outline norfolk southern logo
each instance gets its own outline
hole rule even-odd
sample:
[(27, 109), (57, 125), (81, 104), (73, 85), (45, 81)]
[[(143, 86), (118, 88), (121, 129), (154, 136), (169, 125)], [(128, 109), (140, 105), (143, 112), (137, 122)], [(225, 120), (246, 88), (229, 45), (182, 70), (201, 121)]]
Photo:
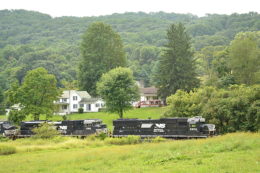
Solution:
[(165, 124), (155, 124), (154, 128), (154, 132), (164, 132)]
[(165, 128), (165, 124), (155, 124), (155, 128), (157, 128), (161, 129)]

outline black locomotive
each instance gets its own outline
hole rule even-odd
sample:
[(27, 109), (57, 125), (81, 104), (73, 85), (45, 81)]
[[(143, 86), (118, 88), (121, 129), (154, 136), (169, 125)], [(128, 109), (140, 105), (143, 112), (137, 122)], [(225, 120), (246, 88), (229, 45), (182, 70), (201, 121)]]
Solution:
[[(139, 136), (143, 138), (157, 137), (158, 136), (166, 138), (204, 138), (215, 135), (215, 124), (206, 124), (204, 118), (198, 116), (191, 118), (172, 118), (150, 119), (122, 119), (114, 120), (113, 123), (114, 128), (112, 137), (124, 137), (130, 135), (135, 135)], [(32, 129), (37, 127), (41, 124), (45, 122), (51, 124), (59, 131), (61, 135), (70, 136), (87, 136), (91, 134), (100, 133), (107, 133), (107, 129), (106, 125), (101, 123), (103, 122), (99, 119), (88, 119), (84, 120), (70, 120), (51, 122), (53, 121), (33, 121), (21, 122), (19, 130), (14, 126), (8, 122), (0, 122), (0, 133), (6, 136), (27, 137), (34, 135)]]
[(102, 120), (98, 119), (88, 119), (84, 120), (70, 120), (51, 122), (53, 121), (31, 121), (21, 122), (20, 124), (20, 128), (19, 130), (8, 122), (2, 122), (2, 127), (0, 122), (0, 132), (5, 136), (27, 137), (34, 135), (33, 129), (39, 127), (42, 123), (46, 123), (50, 124), (56, 129), (60, 132), (61, 135), (70, 136), (87, 136), (91, 134), (100, 133), (107, 133), (107, 128), (105, 124), (102, 124)]
[(172, 118), (150, 119), (119, 119), (113, 121), (114, 128), (113, 135), (115, 137), (124, 137), (130, 135), (137, 135), (143, 138), (154, 137), (160, 136), (166, 138), (205, 138), (209, 136), (215, 135), (215, 124), (205, 124), (205, 119), (201, 117), (197, 116), (192, 118)]
[(9, 122), (7, 121), (0, 121), (0, 134), (4, 136), (8, 136), (13, 135), (17, 132), (16, 131), (17, 128)]

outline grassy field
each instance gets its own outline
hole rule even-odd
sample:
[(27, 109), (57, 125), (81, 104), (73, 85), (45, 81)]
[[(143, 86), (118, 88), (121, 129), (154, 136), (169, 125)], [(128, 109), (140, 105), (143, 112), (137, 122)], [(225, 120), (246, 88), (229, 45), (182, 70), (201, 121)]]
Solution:
[[(126, 112), (125, 111), (124, 118), (134, 118), (145, 119), (149, 118), (149, 117), (154, 119), (156, 118), (160, 118), (165, 110), (165, 107), (159, 107), (161, 108), (155, 107), (151, 107), (153, 108), (147, 108), (133, 109)], [(119, 116), (115, 114), (103, 112), (99, 112), (95, 113), (90, 113), (76, 114), (72, 114), (68, 116), (69, 121), (70, 120), (89, 119), (95, 118), (102, 119), (105, 124), (107, 124), (108, 128), (111, 129), (112, 129), (112, 121), (119, 118)], [(62, 117), (60, 116), (54, 116), (50, 119), (53, 120), (62, 120)], [(6, 116), (0, 116), (0, 120), (5, 120), (6, 118)], [(42, 115), (41, 119), (45, 119), (44, 115), (43, 117)], [(31, 120), (30, 116), (29, 118), (28, 116), (27, 120)]]
[(138, 173), (146, 172), (175, 173), (252, 173), (260, 173), (260, 134), (244, 133), (234, 133), (207, 139), (193, 140), (172, 140), (158, 143), (144, 142), (140, 144), (124, 145), (111, 145), (105, 141), (97, 140), (90, 138), (82, 140), (81, 139), (60, 137), (52, 140), (30, 139), (21, 139), (13, 141), (0, 142), (0, 146), (7, 146), (15, 148), (16, 153), (8, 155), (0, 155), (0, 172), (11, 173), (35, 173), (39, 172), (54, 173), (79, 173), (84, 172), (95, 173), (93, 172), (102, 173)]

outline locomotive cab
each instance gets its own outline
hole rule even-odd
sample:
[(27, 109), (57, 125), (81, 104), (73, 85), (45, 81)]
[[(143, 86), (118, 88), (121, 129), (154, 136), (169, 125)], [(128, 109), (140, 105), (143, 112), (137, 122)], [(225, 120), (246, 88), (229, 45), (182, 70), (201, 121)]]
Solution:
[(189, 118), (188, 120), (190, 131), (197, 131), (202, 133), (203, 134), (210, 136), (215, 135), (215, 130), (216, 132), (215, 125), (213, 124), (205, 124), (205, 118), (200, 117), (202, 116), (197, 116), (195, 117)]
[(1, 135), (6, 136), (12, 136), (16, 134), (17, 132), (17, 127), (11, 124), (11, 123), (7, 121), (4, 121), (0, 122), (0, 131)]

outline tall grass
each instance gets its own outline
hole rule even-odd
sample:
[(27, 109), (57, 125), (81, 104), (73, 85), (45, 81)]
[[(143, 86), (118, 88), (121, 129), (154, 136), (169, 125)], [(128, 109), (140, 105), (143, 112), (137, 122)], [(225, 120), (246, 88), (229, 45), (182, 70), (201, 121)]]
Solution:
[(17, 152), (7, 157), (0, 157), (0, 172), (18, 172), (20, 173), (43, 172), (67, 173), (71, 172), (75, 173), (80, 172), (105, 172), (112, 173), (124, 172), (128, 173), (133, 172), (164, 172), (193, 173), (212, 173), (227, 172), (246, 173), (244, 172), (256, 173), (260, 172), (260, 133), (235, 133), (206, 139), (192, 140), (167, 140), (163, 142), (143, 141), (139, 144), (139, 140), (131, 139), (130, 142), (120, 142), (109, 139), (102, 140), (92, 137), (83, 140), (75, 138), (58, 137), (51, 140), (45, 140), (39, 139), (35, 140), (29, 139), (21, 139), (14, 141), (1, 142), (2, 145), (15, 147)]
[(1, 144), (0, 147), (0, 155), (7, 155), (16, 153), (16, 148), (12, 146), (4, 145)]
[(113, 144), (118, 145), (133, 144), (137, 144), (142, 142), (140, 137), (138, 136), (134, 136), (128, 135), (130, 136), (119, 138), (106, 138), (105, 141), (106, 144)]

